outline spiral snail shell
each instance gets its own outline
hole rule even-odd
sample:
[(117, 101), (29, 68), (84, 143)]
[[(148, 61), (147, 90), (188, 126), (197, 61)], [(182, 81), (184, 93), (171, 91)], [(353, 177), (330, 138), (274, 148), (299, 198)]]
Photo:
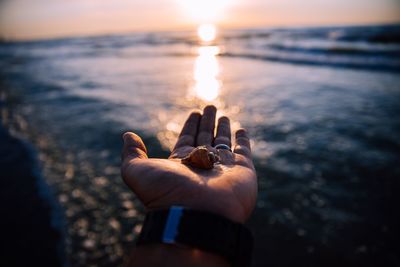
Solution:
[(186, 165), (202, 169), (211, 169), (214, 167), (214, 163), (218, 162), (219, 160), (219, 156), (214, 153), (210, 151), (204, 146), (199, 146), (192, 150), (186, 157), (182, 158), (181, 162)]

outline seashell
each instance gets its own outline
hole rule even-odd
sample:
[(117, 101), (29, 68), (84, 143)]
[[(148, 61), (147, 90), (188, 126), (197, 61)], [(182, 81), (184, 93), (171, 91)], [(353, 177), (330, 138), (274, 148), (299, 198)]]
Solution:
[(186, 165), (190, 165), (190, 166), (202, 169), (211, 169), (214, 167), (214, 163), (218, 162), (219, 161), (219, 157), (215, 153), (211, 152), (204, 146), (199, 146), (194, 149), (189, 155), (184, 158), (182, 158), (181, 162)]

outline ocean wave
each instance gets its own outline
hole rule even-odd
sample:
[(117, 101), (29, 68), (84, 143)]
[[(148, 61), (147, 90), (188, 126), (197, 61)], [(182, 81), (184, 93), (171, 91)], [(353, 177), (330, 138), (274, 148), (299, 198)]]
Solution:
[(329, 54), (352, 55), (370, 55), (393, 56), (400, 56), (400, 46), (377, 46), (365, 45), (364, 43), (354, 44), (334, 44), (322, 46), (310, 46), (306, 47), (299, 45), (295, 45), (276, 44), (266, 44), (266, 48), (280, 51), (295, 52), (309, 53), (316, 54), (324, 54), (329, 53)]
[(278, 36), (282, 39), (292, 38), (298, 40), (313, 39), (352, 42), (359, 42), (387, 44), (400, 44), (400, 25), (384, 25), (382, 26), (357, 26), (335, 27), (322, 27), (300, 28), (281, 28), (259, 29), (249, 29), (241, 31), (237, 30), (224, 33), (224, 37), (226, 40), (255, 39), (266, 39), (268, 38), (273, 39)]
[[(214, 44), (223, 48), (222, 57), (238, 57), (251, 59), (272, 61), (295, 64), (320, 65), (399, 72), (400, 68), (400, 25), (382, 26), (306, 28), (230, 30), (221, 31), (219, 39)], [(78, 58), (111, 56), (124, 57), (153, 57), (158, 56), (191, 57), (196, 56), (195, 48), (200, 45), (194, 32), (160, 32), (158, 33), (142, 33), (88, 37), (70, 38), (42, 41), (16, 43), (8, 42), (0, 43), (0, 58), (5, 59), (10, 58), (14, 60), (20, 58), (39, 60), (46, 58)]]
[(294, 64), (315, 65), (323, 66), (340, 67), (360, 69), (364, 69), (382, 71), (400, 72), (400, 62), (397, 60), (383, 60), (378, 58), (374, 59), (371, 58), (367, 59), (359, 59), (355, 60), (350, 58), (341, 57), (343, 58), (336, 57), (322, 56), (308, 56), (299, 54), (295, 55), (287, 56), (283, 56), (271, 54), (245, 53), (232, 53), (226, 52), (220, 56), (227, 57), (247, 58), (249, 59), (270, 61)]

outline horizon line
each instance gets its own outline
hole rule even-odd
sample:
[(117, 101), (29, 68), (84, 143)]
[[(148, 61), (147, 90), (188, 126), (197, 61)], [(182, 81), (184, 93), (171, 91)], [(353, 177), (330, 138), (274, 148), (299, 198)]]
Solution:
[[(21, 37), (11, 38), (0, 35), (0, 43), (23, 43), (47, 41), (53, 41), (71, 39), (87, 38), (98, 37), (115, 36), (136, 34), (147, 33), (161, 33), (184, 32), (195, 32), (195, 28), (187, 26), (188, 27), (182, 27), (178, 29), (149, 29), (151, 30), (138, 29), (126, 30), (110, 32), (97, 32), (82, 34), (63, 34), (56, 36), (49, 36), (26, 38)], [(243, 30), (266, 29), (284, 29), (307, 28), (324, 28), (347, 27), (357, 27), (380, 26), (400, 26), (400, 20), (395, 22), (357, 23), (338, 23), (315, 25), (317, 24), (301, 25), (285, 25), (277, 26), (279, 25), (271, 26), (273, 25), (257, 26), (226, 26), (222, 25), (217, 28), (220, 30)]]

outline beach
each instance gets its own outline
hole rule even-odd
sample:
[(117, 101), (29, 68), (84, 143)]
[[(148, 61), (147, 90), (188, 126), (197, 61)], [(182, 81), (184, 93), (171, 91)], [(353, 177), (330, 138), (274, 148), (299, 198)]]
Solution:
[(218, 116), (227, 115), (232, 119), (233, 130), (244, 126), (250, 133), (259, 183), (259, 193), (256, 209), (248, 224), (255, 236), (254, 266), (396, 266), (400, 264), (398, 240), (399, 235), (397, 210), (400, 169), (398, 162), (400, 155), (400, 75), (400, 26), (389, 26), (237, 30), (223, 32), (216, 42), (202, 46), (190, 32), (148, 33), (76, 38), (29, 42), (4, 42), (0, 44), (1, 90), (6, 104), (2, 109), (2, 123), (13, 135), (28, 141), (36, 148), (43, 177), (63, 211), (65, 223), (65, 254), (72, 266), (122, 266), (140, 231), (144, 216), (144, 208), (124, 184), (120, 176), (121, 135), (126, 131), (132, 131), (142, 136), (151, 157), (167, 157), (184, 120), (191, 110), (214, 104), (219, 110)]

